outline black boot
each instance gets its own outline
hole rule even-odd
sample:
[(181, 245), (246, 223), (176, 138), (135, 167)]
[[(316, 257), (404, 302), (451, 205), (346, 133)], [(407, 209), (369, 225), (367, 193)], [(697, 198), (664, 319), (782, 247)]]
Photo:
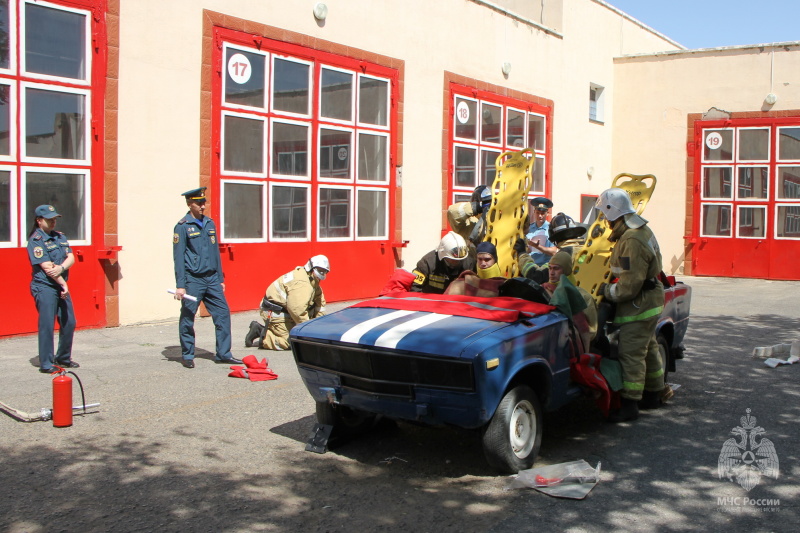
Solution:
[(250, 325), (249, 331), (245, 339), (245, 347), (254, 347), (258, 346), (253, 342), (257, 339), (263, 338), (264, 333), (266, 328), (257, 321), (252, 321)]
[(635, 420), (638, 418), (639, 411), (637, 401), (625, 398), (621, 398), (621, 403), (622, 405), (620, 409), (611, 412), (607, 420), (612, 423), (616, 423)]
[(638, 403), (638, 407), (641, 409), (647, 410), (660, 408), (662, 405), (662, 401), (661, 397), (662, 391), (644, 391), (642, 399)]

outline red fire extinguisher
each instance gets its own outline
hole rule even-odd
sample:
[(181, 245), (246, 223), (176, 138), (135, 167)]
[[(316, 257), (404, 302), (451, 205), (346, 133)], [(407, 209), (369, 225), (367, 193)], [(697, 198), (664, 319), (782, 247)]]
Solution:
[(72, 395), (72, 378), (63, 372), (53, 379), (53, 405), (52, 418), (54, 427), (71, 427), (73, 422)]

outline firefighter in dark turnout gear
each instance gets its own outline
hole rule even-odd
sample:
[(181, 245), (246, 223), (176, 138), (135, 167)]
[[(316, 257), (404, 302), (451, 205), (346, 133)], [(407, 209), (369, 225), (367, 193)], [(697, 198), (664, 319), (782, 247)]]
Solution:
[(442, 238), (436, 250), (433, 250), (421, 258), (413, 272), (415, 278), (411, 286), (411, 292), (417, 292), (443, 294), (450, 283), (457, 278), (465, 270), (475, 270), (476, 264), (474, 257), (469, 255), (466, 242), (463, 237), (452, 231)]

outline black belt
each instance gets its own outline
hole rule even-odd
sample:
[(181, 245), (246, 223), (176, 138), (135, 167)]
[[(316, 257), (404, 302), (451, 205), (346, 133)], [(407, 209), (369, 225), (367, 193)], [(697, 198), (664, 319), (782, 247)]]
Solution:
[(269, 300), (265, 296), (262, 300), (260, 307), (263, 311), (275, 313), (282, 313), (285, 311), (284, 307)]

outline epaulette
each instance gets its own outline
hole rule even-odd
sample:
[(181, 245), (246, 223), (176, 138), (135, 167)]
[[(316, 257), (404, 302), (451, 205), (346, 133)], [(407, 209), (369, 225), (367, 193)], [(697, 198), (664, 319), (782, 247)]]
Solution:
[(177, 224), (185, 224), (187, 222), (185, 218), (183, 218), (177, 222), (179, 223)]
[(33, 238), (33, 240), (41, 240), (41, 234), (37, 233), (36, 233)]

